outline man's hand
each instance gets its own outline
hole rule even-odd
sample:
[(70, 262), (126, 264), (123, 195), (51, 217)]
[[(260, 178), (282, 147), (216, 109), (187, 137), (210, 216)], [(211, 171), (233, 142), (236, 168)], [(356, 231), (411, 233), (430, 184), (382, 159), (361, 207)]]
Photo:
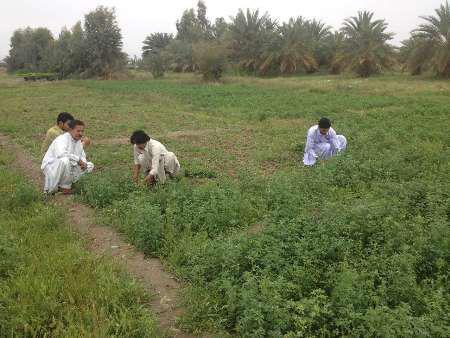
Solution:
[(87, 169), (87, 163), (82, 161), (83, 160), (79, 160), (79, 161), (78, 163), (81, 169), (82, 171), (83, 169), (83, 171)]
[(140, 184), (139, 183), (139, 176), (137, 175), (133, 175), (133, 180), (136, 185)]
[(150, 186), (152, 186), (156, 184), (156, 177), (153, 175), (150, 174), (148, 175), (144, 178), (144, 182)]
[(81, 140), (82, 144), (83, 144), (83, 148), (87, 148), (91, 143), (90, 139), (88, 137), (84, 136), (83, 136)]

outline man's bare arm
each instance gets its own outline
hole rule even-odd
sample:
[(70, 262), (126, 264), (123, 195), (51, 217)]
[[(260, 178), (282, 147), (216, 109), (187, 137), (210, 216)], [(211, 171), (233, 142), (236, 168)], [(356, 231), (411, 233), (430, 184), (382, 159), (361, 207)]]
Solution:
[(133, 170), (133, 179), (136, 184), (139, 183), (139, 175), (141, 167), (141, 165), (139, 164), (135, 164)]

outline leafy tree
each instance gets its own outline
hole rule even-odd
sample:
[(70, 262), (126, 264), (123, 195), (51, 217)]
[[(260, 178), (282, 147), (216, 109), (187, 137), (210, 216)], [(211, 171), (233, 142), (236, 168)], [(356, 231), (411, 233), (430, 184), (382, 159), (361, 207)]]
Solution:
[(295, 73), (299, 67), (303, 67), (309, 73), (314, 72), (318, 70), (318, 64), (314, 55), (314, 45), (313, 47), (311, 32), (308, 26), (308, 21), (306, 21), (301, 17), (294, 19), (291, 18), (288, 22), (283, 24), (279, 29), (282, 41), (280, 52), (280, 72), (283, 74), (288, 74)]
[(177, 32), (176, 39), (185, 41), (193, 43), (203, 40), (207, 40), (212, 38), (211, 24), (206, 16), (207, 10), (206, 6), (203, 1), (199, 1), (197, 5), (197, 14), (193, 8), (185, 10), (180, 20), (176, 24)]
[(426, 16), (420, 17), (427, 22), (422, 24), (413, 32), (413, 36), (410, 42), (414, 44), (413, 52), (410, 55), (408, 66), (412, 74), (420, 73), (423, 69), (429, 67), (435, 71), (439, 76), (450, 77), (450, 9), (448, 1), (435, 10), (436, 16)]
[(207, 14), (207, 9), (205, 4), (204, 1), (200, 0), (197, 5), (197, 21), (199, 25), (201, 30), (205, 35), (205, 37), (210, 37), (211, 28), (211, 24), (209, 20), (208, 20), (206, 16)]
[(341, 73), (343, 64), (339, 59), (343, 53), (344, 41), (344, 33), (336, 31), (331, 34), (326, 38), (327, 54), (328, 58), (327, 63), (329, 66), (329, 71), (333, 74), (337, 74)]
[[(267, 13), (261, 16), (258, 10), (251, 12), (249, 8), (245, 13), (241, 8), (233, 19), (230, 25), (230, 40), (231, 58), (238, 66), (242, 70), (249, 72), (257, 73), (264, 61), (267, 63), (268, 55), (263, 61), (263, 56), (269, 42), (276, 43), (277, 34), (276, 31), (276, 22), (271, 19)], [(269, 68), (267, 66), (263, 68)]]
[(47, 28), (38, 28), (34, 29), (27, 27), (28, 28), (16, 30), (11, 38), (10, 49), (8, 57), (6, 59), (9, 71), (13, 71), (25, 69), (31, 71), (47, 71), (51, 62), (51, 51), (54, 41), (52, 34)]
[(220, 18), (216, 18), (215, 22), (211, 29), (212, 29), (212, 38), (217, 41), (218, 40), (224, 40), (229, 30), (229, 26), (228, 24), (223, 17), (218, 17)]
[(72, 28), (71, 33), (71, 37), (70, 48), (72, 68), (74, 73), (80, 73), (85, 70), (89, 67), (88, 60), (87, 49), (86, 45), (87, 43), (86, 39), (86, 35), (83, 29), (82, 25), (79, 20)]
[(166, 71), (167, 65), (167, 55), (163, 52), (166, 47), (173, 41), (173, 35), (166, 33), (153, 33), (147, 37), (144, 41), (143, 52), (142, 57), (143, 55), (144, 68), (150, 70), (155, 78), (162, 77)]
[(152, 74), (154, 78), (158, 78), (163, 77), (165, 72), (167, 68), (167, 61), (161, 53), (158, 53), (154, 54), (150, 54), (144, 57), (143, 61), (144, 63), (144, 69), (145, 69), (149, 70)]
[(219, 80), (221, 77), (225, 69), (227, 60), (225, 47), (217, 42), (201, 42), (196, 44), (195, 44), (193, 49), (194, 53), (194, 61), (197, 67), (199, 72), (203, 75), (203, 79), (208, 81), (213, 80)]
[(193, 46), (190, 42), (177, 39), (173, 39), (165, 49), (163, 54), (169, 64), (169, 68), (177, 72), (188, 72), (195, 71), (196, 67), (193, 60)]
[(319, 20), (313, 19), (305, 22), (306, 30), (308, 34), (307, 44), (312, 51), (314, 55), (316, 62), (320, 65), (326, 64), (329, 59), (328, 39), (331, 34), (331, 27), (327, 25)]
[(87, 59), (89, 66), (87, 70), (89, 75), (100, 76), (107, 78), (111, 78), (112, 72), (123, 68), (126, 62), (126, 57), (122, 50), (122, 36), (115, 17), (115, 10), (101, 6), (89, 13), (85, 17), (84, 30), (86, 38), (86, 43)]
[(368, 77), (373, 74), (380, 73), (382, 69), (391, 67), (394, 62), (393, 51), (393, 47), (387, 43), (393, 37), (393, 33), (386, 32), (388, 24), (383, 20), (373, 20), (373, 12), (363, 11), (365, 12), (358, 12), (358, 16), (346, 19), (341, 31), (344, 35), (343, 45), (341, 50), (334, 60), (335, 64), (340, 66), (338, 68), (352, 70), (362, 77)]
[(150, 35), (146, 37), (146, 38), (143, 42), (144, 46), (142, 48), (143, 51), (142, 56), (144, 57), (150, 54), (159, 54), (173, 39), (173, 35), (168, 33), (154, 33)]
[(58, 38), (55, 42), (52, 55), (53, 55), (52, 70), (57, 73), (62, 78), (75, 74), (79, 74), (87, 69), (88, 65), (86, 60), (87, 56), (85, 47), (86, 43), (83, 30), (80, 21), (70, 30), (63, 28)]
[(402, 41), (399, 50), (399, 61), (402, 66), (402, 70), (406, 69), (413, 75), (419, 75), (427, 68), (428, 62), (431, 59), (433, 51), (433, 46), (431, 42), (415, 35), (410, 38)]

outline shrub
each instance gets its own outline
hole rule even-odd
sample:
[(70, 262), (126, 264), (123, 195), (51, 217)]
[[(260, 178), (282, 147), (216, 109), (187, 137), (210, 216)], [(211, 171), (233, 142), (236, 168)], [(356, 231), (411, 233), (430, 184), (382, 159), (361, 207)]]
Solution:
[(27, 184), (19, 183), (16, 187), (11, 197), (7, 203), (10, 208), (19, 208), (26, 207), (35, 201), (39, 200), (39, 194), (37, 190), (33, 187)]
[(232, 228), (241, 227), (249, 224), (252, 218), (253, 212), (250, 205), (244, 198), (238, 189), (230, 186), (220, 187), (217, 184), (212, 183), (201, 186), (193, 187), (179, 184), (174, 191), (171, 202), (167, 207), (166, 214), (169, 223), (175, 226), (178, 231), (206, 232), (212, 237), (227, 231)]
[(116, 219), (113, 221), (119, 226), (120, 230), (124, 232), (136, 246), (140, 250), (147, 254), (158, 255), (163, 242), (164, 219), (161, 213), (161, 208), (159, 204), (151, 200), (151, 193), (145, 193), (141, 191), (133, 192), (127, 199), (114, 202), (109, 211), (111, 216)]
[(145, 68), (147, 68), (152, 74), (154, 78), (159, 78), (163, 77), (166, 70), (166, 62), (164, 58), (160, 53), (156, 54), (150, 54), (144, 58)]
[(222, 45), (215, 43), (210, 43), (202, 42), (194, 45), (193, 52), (194, 61), (198, 68), (198, 71), (203, 75), (203, 79), (207, 81), (215, 80), (215, 81), (221, 78), (226, 66), (227, 57), (226, 53), (226, 49)]
[(135, 189), (134, 185), (130, 177), (124, 176), (120, 176), (118, 173), (111, 172), (101, 175), (97, 175), (95, 174), (83, 176), (76, 186), (76, 190), (81, 194), (81, 198), (89, 205), (96, 208), (102, 208), (111, 204), (115, 200), (121, 199), (127, 196), (129, 192)]

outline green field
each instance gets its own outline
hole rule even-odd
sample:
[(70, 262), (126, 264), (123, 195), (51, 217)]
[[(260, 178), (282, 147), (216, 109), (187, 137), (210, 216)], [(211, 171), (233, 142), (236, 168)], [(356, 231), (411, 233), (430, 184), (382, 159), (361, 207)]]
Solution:
[(144, 307), (150, 298), (135, 282), (120, 269), (105, 258), (94, 257), (83, 248), (83, 242), (69, 231), (63, 211), (43, 202), (41, 194), (8, 166), (11, 162), (13, 155), (0, 153), (0, 211), (1, 215), (0, 226), (0, 337), (149, 337), (164, 336), (158, 331), (155, 317)]
[[(98, 81), (93, 80), (26, 83), (7, 76), (0, 77), (0, 132), (8, 134), (38, 157), (42, 137), (60, 111), (68, 111), (87, 123), (87, 134), (94, 142), (87, 155), (101, 170), (78, 183), (79, 198), (95, 208), (101, 221), (123, 231), (135, 245), (146, 253), (161, 257), (188, 285), (184, 297), (185, 313), (181, 325), (191, 331), (225, 332), (244, 337), (362, 336), (429, 337), (450, 337), (450, 136), (450, 82), (399, 75), (359, 79), (336, 76), (316, 76), (267, 79), (227, 77), (222, 84), (204, 84), (195, 76), (181, 74), (158, 80)], [(184, 170), (180, 179), (150, 192), (131, 183), (132, 147), (125, 142), (133, 130), (141, 127), (176, 153)], [(349, 147), (345, 154), (313, 168), (302, 167), (302, 159), (306, 130), (322, 116), (330, 117), (337, 132), (347, 136)]]

